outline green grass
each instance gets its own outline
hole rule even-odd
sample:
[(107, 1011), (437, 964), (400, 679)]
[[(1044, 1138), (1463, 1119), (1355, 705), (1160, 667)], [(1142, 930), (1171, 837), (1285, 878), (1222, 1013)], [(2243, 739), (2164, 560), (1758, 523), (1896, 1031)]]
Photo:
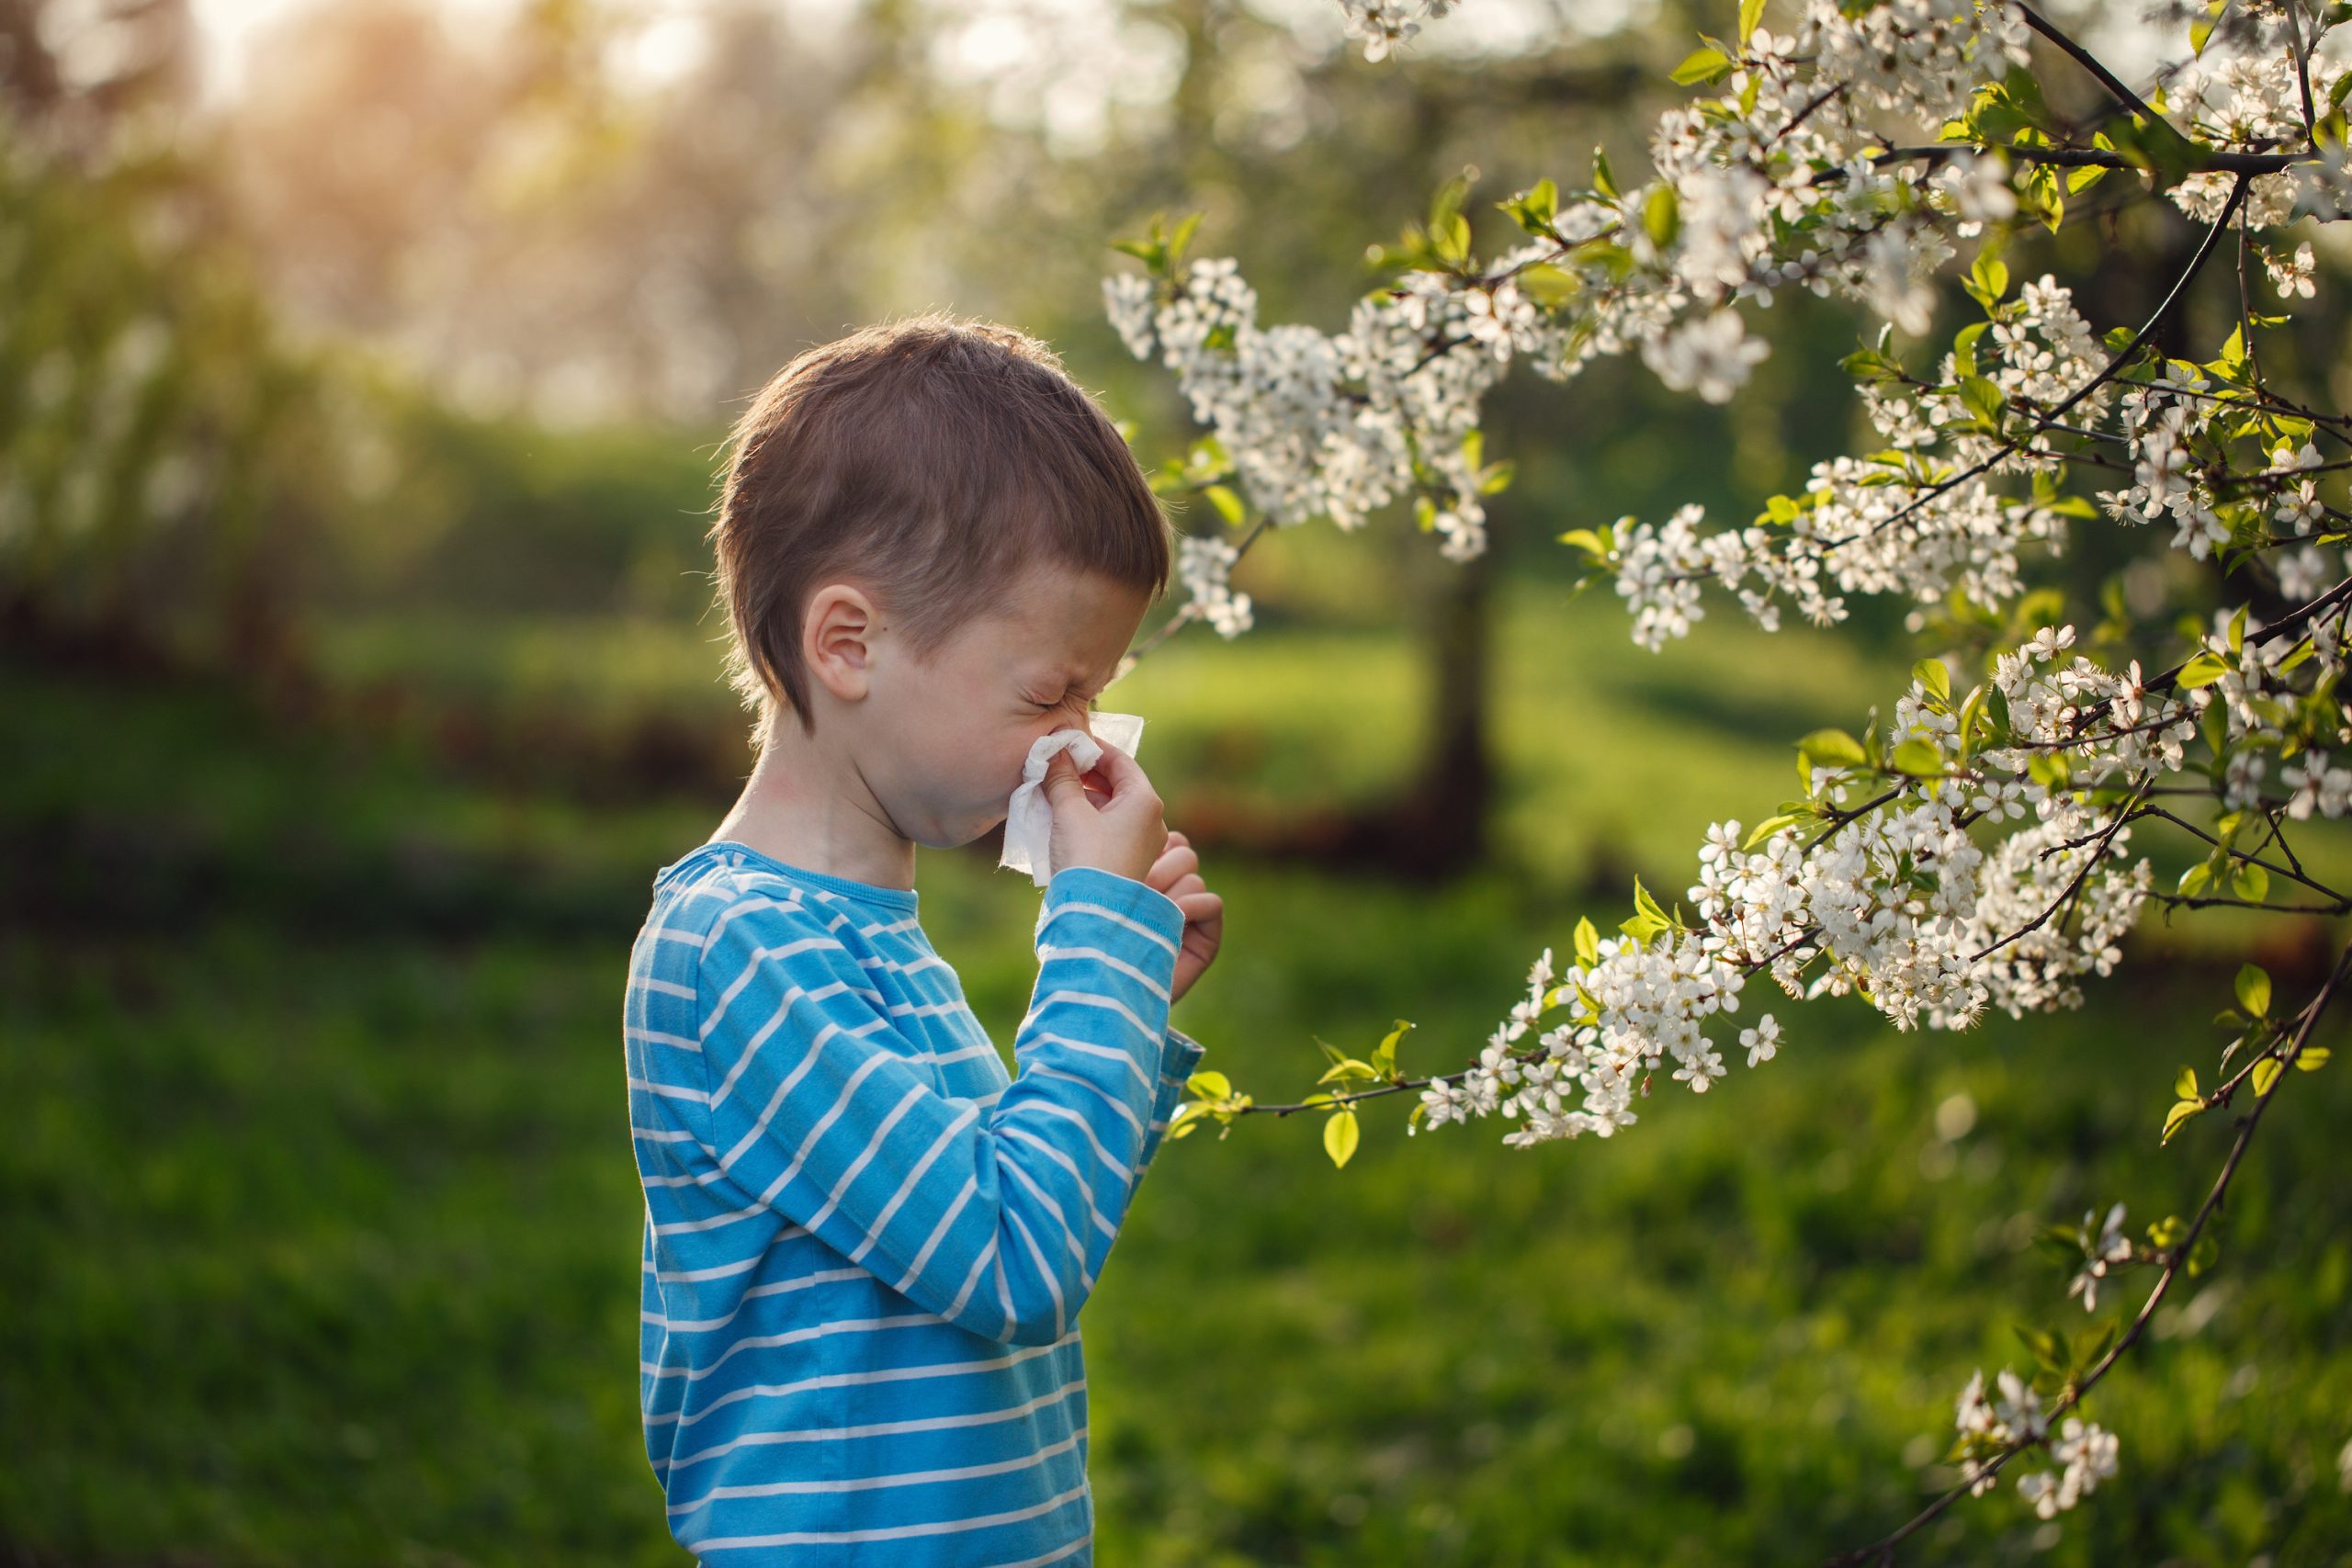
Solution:
[[(452, 784), (405, 750), (362, 758), (266, 729), (225, 698), (0, 672), (26, 762), (0, 778), (10, 884), (0, 892), (0, 1100), (18, 1114), (1, 1147), (0, 1551), (56, 1562), (677, 1563), (637, 1433), (634, 1321), (639, 1200), (628, 1156), (615, 1025), (624, 957), (652, 870), (704, 837), (724, 804), (602, 808)], [(2154, 942), (2081, 1012), (1951, 1034), (1897, 1035), (1856, 1000), (1801, 1005), (1752, 989), (1742, 1012), (1778, 1011), (1792, 1040), (1768, 1071), (1738, 1071), (1702, 1100), (1666, 1085), (1620, 1138), (1507, 1151), (1487, 1123), (1406, 1138), (1402, 1099), (1372, 1109), (1355, 1162), (1334, 1172), (1309, 1121), (1258, 1119), (1169, 1145), (1086, 1314), (1102, 1558), (1107, 1563), (1695, 1563), (1811, 1561), (1883, 1532), (1922, 1503), (1967, 1372), (2023, 1359), (2009, 1324), (2081, 1325), (2060, 1269), (2026, 1245), (2034, 1224), (2126, 1198), (2134, 1224), (2194, 1206), (2228, 1143), (2223, 1117), (2154, 1146), (2171, 1070), (2211, 1062), (2235, 957)], [(1227, 953), (1177, 1015), (1243, 1088), (1293, 1099), (1320, 1068), (1308, 1035), (1363, 1045), (1407, 1015), (1408, 1067), (1455, 1066), (1515, 998), (1532, 952), (1618, 896), (1573, 891), (1597, 847), (1679, 889), (1709, 813), (1783, 794), (1790, 736), (1885, 695), (1826, 639), (1776, 666), (1727, 625), (1660, 660), (1623, 646), (1622, 615), (1587, 600), (1569, 617), (1514, 616), (1502, 672), (1517, 857), (1438, 893), (1235, 863), (1209, 867), (1230, 906)], [(2007, 1490), (1959, 1507), (1905, 1562), (2109, 1563), (2352, 1562), (2352, 1504), (2336, 1479), (2352, 1405), (2352, 1203), (2335, 1141), (2351, 1094), (2342, 1064), (2287, 1080), (2234, 1190), (2221, 1269), (2189, 1282), (2091, 1403), (2122, 1438), (2122, 1473), (2048, 1536)], [(1261, 737), (1244, 774), (1292, 797), (1383, 788), (1409, 754), (1412, 661), (1379, 638), (1306, 632), (1176, 642), (1132, 678), (1150, 765), (1176, 778), (1218, 778), (1219, 726)], [(966, 852), (922, 855), (925, 924), (1001, 1042), (1027, 1000), (1034, 889)], [(1945, 1145), (1934, 1111), (1960, 1093), (1978, 1110), (1973, 1131)]]

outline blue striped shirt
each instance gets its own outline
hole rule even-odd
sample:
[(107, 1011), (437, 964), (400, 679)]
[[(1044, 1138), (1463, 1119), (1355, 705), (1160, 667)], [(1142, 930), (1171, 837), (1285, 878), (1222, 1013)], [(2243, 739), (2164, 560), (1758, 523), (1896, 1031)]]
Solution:
[(645, 1440), (676, 1539), (699, 1559), (723, 1563), (1037, 1564), (1091, 1561), (1086, 1390), (1077, 1319), (1202, 1048), (1167, 1024), (1182, 911), (1145, 883), (1089, 867), (1064, 868), (1045, 887), (1035, 937), (1039, 976), (1012, 1044), (1020, 1076), (1012, 1077), (918, 921), (918, 895), (789, 866), (736, 841), (718, 840), (662, 869), (631, 955), (624, 1032), (633, 1140), (645, 1198), (639, 1376)]

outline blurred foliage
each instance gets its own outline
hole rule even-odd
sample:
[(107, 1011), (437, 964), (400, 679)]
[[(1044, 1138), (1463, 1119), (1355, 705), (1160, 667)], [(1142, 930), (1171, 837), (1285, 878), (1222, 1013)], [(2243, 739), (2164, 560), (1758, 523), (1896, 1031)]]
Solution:
[(290, 606), (285, 581), (340, 489), (334, 395), (310, 359), (280, 344), (254, 277), (220, 233), (220, 217), (195, 168), (171, 142), (130, 147), (92, 171), (0, 115), (0, 614), (114, 639), (265, 660), (279, 651)]
[[(424, 0), (333, 0), (266, 33), (245, 92), (209, 118), (194, 112), (180, 0), (0, 0), (0, 706), (19, 746), (0, 786), (0, 1097), (25, 1122), (0, 1148), (0, 1555), (28, 1562), (674, 1562), (636, 1427), (634, 1193), (609, 1034), (618, 962), (655, 869), (706, 835), (747, 761), (707, 614), (706, 529), (719, 436), (737, 403), (797, 349), (858, 321), (933, 304), (1001, 317), (1049, 338), (1157, 459), (1187, 428), (1166, 376), (1126, 356), (1100, 312), (1108, 243), (1161, 209), (1206, 211), (1197, 252), (1242, 255), (1268, 318), (1335, 322), (1370, 277), (1359, 257), (1466, 163), (1480, 165), (1473, 207), (1606, 147), (1624, 168), (1707, 5), (1660, 4), (1631, 28), (1370, 70), (1340, 45), (1336, 7), (1136, 0), (1038, 26), (1006, 8), (883, 0), (827, 9), (718, 0), (671, 74), (634, 76), (651, 6), (526, 0), (512, 28), (456, 24)], [(2057, 1321), (2064, 1282), (2021, 1250), (2031, 1224), (2112, 1200), (2186, 1206), (2219, 1128), (2157, 1160), (2143, 1057), (2190, 1054), (2254, 928), (2223, 912), (2143, 931), (2134, 974), (2077, 1015), (1905, 1040), (1850, 1003), (1795, 1011), (1782, 1059), (1697, 1105), (1668, 1096), (1628, 1140), (1513, 1154), (1472, 1127), (1405, 1143), (1399, 1104), (1335, 1175), (1306, 1127), (1265, 1122), (1171, 1148), (1089, 1314), (1104, 1557), (1124, 1562), (1682, 1562), (1795, 1559), (1853, 1544), (1915, 1506), (1967, 1367), (2023, 1359), (2007, 1320)], [(1285, 1090), (1320, 1067), (1308, 1035), (1368, 1043), (1410, 1009), (1409, 1063), (1463, 1058), (1514, 996), (1532, 952), (1631, 885), (1679, 886), (1707, 818), (1783, 795), (1792, 738), (1883, 697), (1869, 645), (1899, 639), (1902, 606), (1868, 603), (1840, 634), (1759, 634), (1723, 607), (1668, 658), (1633, 650), (1617, 604), (1557, 589), (1551, 536), (1695, 500), (1734, 513), (1854, 437), (1849, 313), (1797, 295), (1756, 322), (1776, 345), (1737, 405), (1698, 406), (1616, 361), (1560, 389), (1517, 378), (1490, 401), (1489, 450), (1521, 464), (1498, 509), (1493, 696), (1503, 853), (1437, 890), (1228, 859), (1229, 947), (1182, 1018), (1245, 1088)], [(2094, 1404), (2124, 1438), (2124, 1475), (2059, 1528), (1990, 1498), (1926, 1538), (1919, 1562), (2345, 1562), (2346, 1205), (2325, 1165), (2341, 1083), (2299, 1077), (2233, 1197), (2222, 1272), (2177, 1302)], [(1314, 818), (1393, 791), (1429, 737), (1430, 660), (1401, 634), (1452, 576), (1410, 528), (1272, 535), (1243, 569), (1261, 627), (1235, 644), (1187, 633), (1127, 678), (1177, 822)], [(986, 848), (923, 857), (924, 919), (1001, 1041), (1035, 978), (1023, 884), (991, 874)], [(2086, 229), (2058, 257), (2128, 318), (2158, 272)], [(2091, 529), (2054, 571), (2085, 589), (2139, 541)], [(2340, 323), (2303, 311), (2308, 367), (2328, 375)], [(1940, 1138), (1932, 1111), (1964, 1093), (1977, 1130)], [(2292, 931), (2260, 957), (2283, 982), (2305, 959)], [(2151, 831), (2161, 875), (2188, 856)]]
[[(568, 793), (454, 785), (429, 756), (286, 735), (234, 688), (124, 684), (0, 663), (0, 698), (39, 765), (0, 772), (0, 1094), (22, 1123), (0, 1146), (0, 1242), (17, 1282), (0, 1299), (14, 1371), (0, 1382), (0, 1547), (20, 1562), (678, 1563), (640, 1444), (632, 1364), (639, 1205), (621, 1122), (610, 1010), (650, 872), (707, 831), (702, 804), (583, 806)], [(1654, 1094), (1625, 1137), (1511, 1152), (1478, 1126), (1405, 1138), (1402, 1102), (1374, 1107), (1349, 1169), (1333, 1172), (1308, 1124), (1260, 1121), (1166, 1150), (1087, 1314), (1102, 1552), (1121, 1563), (1660, 1563), (1812, 1561), (1871, 1535), (1924, 1499), (1968, 1368), (2023, 1359), (2010, 1325), (2083, 1322), (2032, 1230), (2127, 1196), (2134, 1227), (2196, 1201), (2229, 1131), (2196, 1128), (2159, 1153), (2143, 1066), (2211, 1047), (2204, 1019), (2239, 957), (2159, 949), (2156, 928), (2086, 1012), (1904, 1038), (1860, 1004), (1779, 1005), (1792, 1039), (1777, 1061), (1698, 1099)], [(2233, 1194), (2220, 1269), (2179, 1292), (2093, 1406), (2122, 1436), (2126, 1472), (2047, 1529), (2005, 1491), (1955, 1514), (1905, 1557), (1922, 1563), (2343, 1562), (2352, 1514), (2335, 1473), (2352, 1376), (2344, 1334), (2352, 1209), (2330, 1169), (2346, 1079), (2298, 1074)], [(1303, 1085), (1322, 1064), (1309, 1036), (1366, 1044), (1410, 998), (1409, 1066), (1464, 1055), (1518, 991), (1528, 948), (1589, 906), (1498, 867), (1435, 892), (1230, 862), (1212, 869), (1231, 907), (1226, 954), (1177, 1016), (1244, 1085)], [(972, 852), (932, 852), (921, 866), (924, 920), (997, 1041), (1009, 1042), (1034, 982), (1027, 885)], [(1672, 802), (1622, 784), (1596, 816), (1687, 818), (1711, 791), (1689, 780)], [(1254, 668), (1238, 661), (1195, 680), (1241, 705)], [(1155, 743), (1183, 753), (1204, 739), (1170, 715)], [(2129, 1314), (2138, 1292), (2115, 1289), (2098, 1315)]]

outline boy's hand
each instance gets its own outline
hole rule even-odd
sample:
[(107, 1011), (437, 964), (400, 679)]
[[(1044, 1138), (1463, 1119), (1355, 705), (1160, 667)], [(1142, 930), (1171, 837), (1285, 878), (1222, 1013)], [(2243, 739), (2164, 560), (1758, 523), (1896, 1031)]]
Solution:
[[(1101, 761), (1084, 776), (1066, 749), (1051, 758), (1042, 783), (1052, 809), (1050, 860), (1055, 869), (1087, 866), (1143, 882), (1167, 840), (1162, 804), (1137, 761), (1114, 747), (1102, 746)], [(1099, 802), (1085, 781), (1091, 778), (1102, 785)]]
[(1142, 880), (1175, 901), (1185, 916), (1171, 992), (1171, 1003), (1185, 994), (1216, 956), (1222, 941), (1222, 897), (1208, 890), (1198, 872), (1199, 857), (1182, 832), (1168, 831), (1165, 849)]

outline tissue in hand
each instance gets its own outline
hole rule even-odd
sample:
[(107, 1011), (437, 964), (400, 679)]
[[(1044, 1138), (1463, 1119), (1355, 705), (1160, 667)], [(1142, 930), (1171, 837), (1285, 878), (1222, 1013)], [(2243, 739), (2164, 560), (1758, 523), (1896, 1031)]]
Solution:
[(1029, 873), (1037, 886), (1043, 887), (1050, 881), (1051, 804), (1045, 792), (1043, 779), (1053, 756), (1067, 749), (1081, 773), (1095, 767), (1105, 743), (1132, 757), (1138, 746), (1145, 719), (1134, 715), (1097, 713), (1089, 716), (1093, 734), (1075, 728), (1057, 730), (1036, 740), (1023, 763), (1023, 781), (1012, 795), (1004, 828), (1001, 866)]

